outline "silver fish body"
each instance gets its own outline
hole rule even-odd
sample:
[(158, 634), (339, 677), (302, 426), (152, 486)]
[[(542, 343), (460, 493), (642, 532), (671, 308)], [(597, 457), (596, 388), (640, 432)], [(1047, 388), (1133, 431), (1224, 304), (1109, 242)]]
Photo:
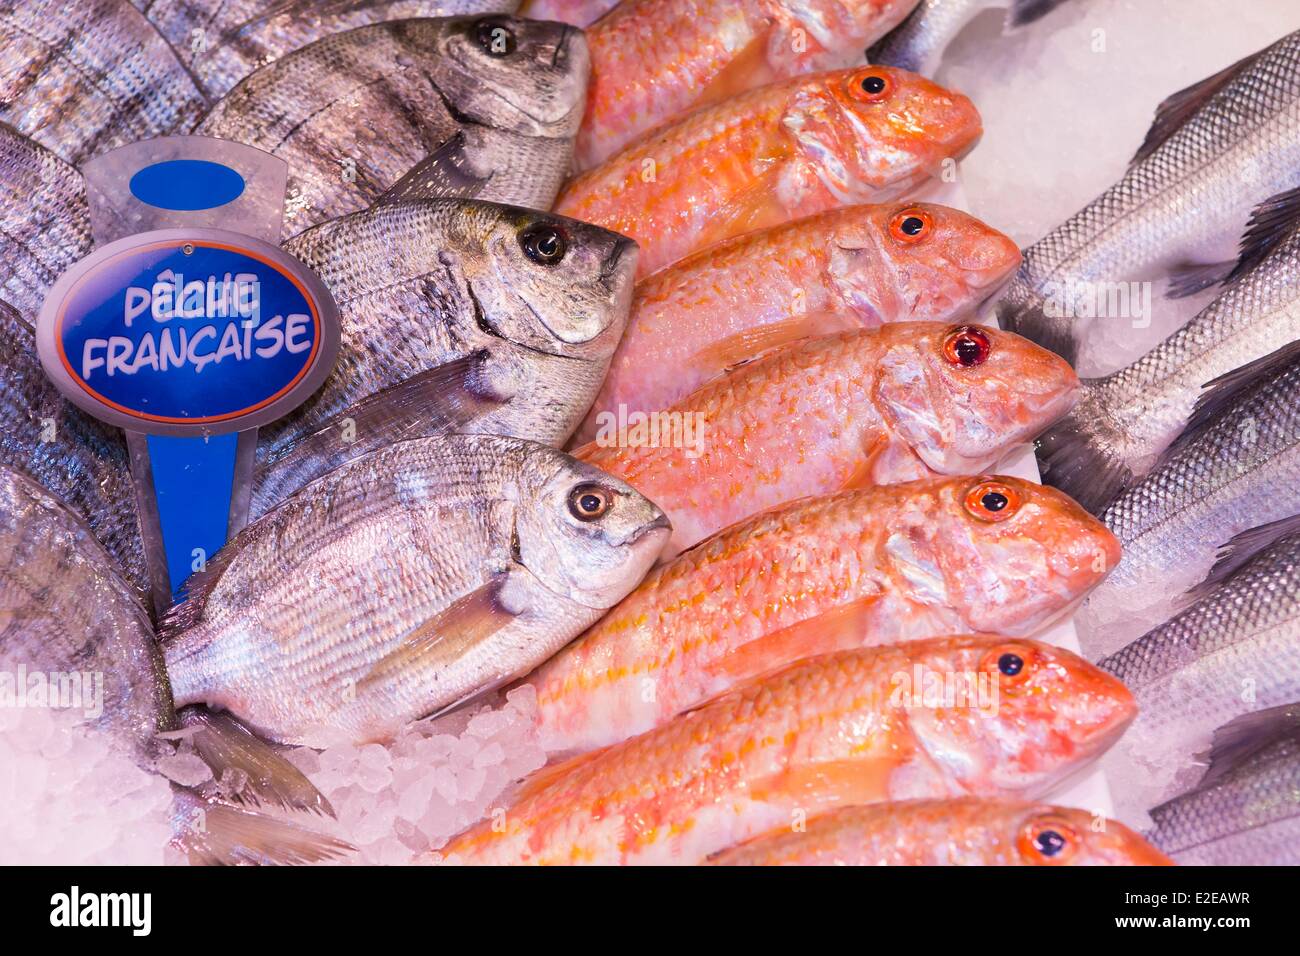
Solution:
[(1228, 771), (1218, 779), (1151, 810), (1154, 827), (1146, 836), (1182, 865), (1300, 865), (1300, 730), (1293, 726), (1262, 742), (1256, 751), (1233, 763)]
[[(1198, 589), (1199, 599), (1163, 624), (1098, 663), (1101, 668), (1115, 675), (1132, 691), (1138, 704), (1138, 716), (1117, 749), (1138, 770), (1149, 806), (1172, 793), (1198, 766), (1197, 757), (1208, 750), (1215, 730), (1244, 715), (1300, 699), (1300, 545), (1300, 530), (1293, 530), (1265, 547), (1227, 574)], [(1294, 520), (1284, 524), (1300, 529)]]
[(1089, 605), (1119, 605), (1131, 612), (1104, 630), (1108, 641), (1130, 640), (1141, 622), (1169, 607), (1178, 591), (1202, 577), (1212, 563), (1217, 548), (1246, 530), (1300, 513), (1300, 346), (1300, 342), (1234, 373), (1209, 394), (1188, 428), (1153, 471), (1113, 501), (1098, 517), (1120, 539), (1124, 557), (1089, 599)]
[[(495, 16), (388, 21), (325, 37), (249, 75), (213, 107), (195, 132), (245, 143), (283, 158), (291, 167), (283, 235), (291, 236), (314, 224), (367, 207), (432, 154), (450, 168), (445, 176), (422, 175), (406, 183), (405, 197), (429, 198), (431, 189), (449, 189), (448, 195), (483, 196), (549, 207), (560, 184), (585, 103), (589, 63), (585, 38), (580, 31), (558, 24)], [(562, 157), (522, 176), (526, 194), (506, 196), (504, 187), (485, 192), (494, 177), (516, 182), (522, 178), (511, 140), (502, 141), (487, 130), (543, 140)], [(468, 129), (476, 135), (456, 138)]]
[(218, 99), (252, 71), (327, 35), (386, 20), (515, 12), (517, 0), (132, 0), (172, 46), (210, 100)]
[(1147, 473), (1157, 457), (1183, 429), (1206, 384), (1300, 338), (1300, 230), (1294, 227), (1300, 192), (1281, 197), (1292, 224), (1265, 256), (1232, 280), (1220, 295), (1181, 329), (1139, 360), (1105, 377), (1084, 381), (1083, 397), (1071, 412), (1037, 440), (1045, 481), (1066, 492), (1090, 510), (1098, 512), (1122, 490)]
[(1011, 29), (1033, 22), (1067, 0), (922, 0), (909, 17), (885, 38), (868, 51), (868, 61), (900, 68), (926, 76), (933, 76), (947, 47), (970, 22), (987, 9), (1007, 9), (1006, 28)]
[(74, 4), (54, 0), (14, 0), (0, 4), (0, 121), (7, 122), (73, 164), (115, 147), (156, 136), (187, 132), (205, 108), (205, 99), (167, 41), (128, 0), (80, 0)]
[(18, 309), (32, 327), (50, 285), (71, 265), (90, 252), (93, 245), (86, 185), (79, 171), (39, 144), (7, 124), (0, 123), (0, 260), (5, 266), (0, 281), (0, 296)]
[(0, 466), (20, 471), (39, 483), (87, 523), (130, 583), (146, 594), (148, 579), (126, 445), (121, 432), (85, 414), (63, 398), (44, 373), (37, 355), (34, 332), (12, 307), (0, 301), (0, 424)]
[(359, 741), (387, 738), (411, 720), (435, 713), (527, 672), (584, 630), (636, 585), (657, 558), (670, 532), (663, 512), (622, 482), (545, 445), (492, 436), (456, 436), (399, 442), (338, 468), (245, 529), (211, 564), (188, 598), (164, 624), (166, 661), (178, 704), (206, 701), (230, 711), (275, 740), (312, 740), (324, 727)]
[[(340, 307), (343, 329), (338, 365), (320, 390), (294, 413), (260, 431), (252, 512), (254, 518), (312, 479), (350, 459), (398, 439), (465, 431), (513, 436), (559, 446), (570, 436), (596, 396), (626, 323), (636, 265), (636, 246), (630, 240), (598, 227), (538, 212), (474, 201), (424, 200), (388, 204), (317, 226), (286, 244), (286, 249), (322, 276)], [(562, 236), (564, 253), (554, 262), (536, 262), (527, 251), (542, 236)]]
[(122, 745), (147, 756), (158, 732), (177, 728), (165, 670), (148, 615), (131, 587), (115, 572), (112, 561), (86, 525), (50, 493), (22, 473), (0, 467), (0, 666), (13, 675), (20, 666), (33, 675), (68, 675), (67, 688), (81, 687), (80, 700), (61, 700), (62, 706), (78, 710)]
[[(1123, 177), (1098, 198), (1024, 251), (1023, 265), (997, 309), (1003, 325), (1073, 360), (1086, 337), (1084, 302), (1096, 305), (1099, 289), (1128, 280), (1153, 279), (1189, 262), (1214, 263), (1233, 258), (1231, 248), (1256, 203), (1300, 185), (1300, 32), (1293, 33), (1236, 66), (1166, 100), (1146, 143)], [(1113, 316), (1097, 321), (1132, 321), (1126, 316)]]

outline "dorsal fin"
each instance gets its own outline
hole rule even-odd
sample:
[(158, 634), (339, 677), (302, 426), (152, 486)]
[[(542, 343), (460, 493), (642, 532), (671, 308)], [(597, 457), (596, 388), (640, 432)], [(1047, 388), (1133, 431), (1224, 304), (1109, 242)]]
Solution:
[(1225, 582), (1262, 552), (1286, 537), (1300, 532), (1300, 514), (1249, 529), (1235, 536), (1219, 549), (1216, 562), (1204, 580), (1192, 587), (1185, 596), (1186, 603), (1197, 601)]
[(1273, 196), (1258, 205), (1252, 213), (1242, 237), (1237, 263), (1225, 279), (1225, 283), (1233, 282), (1248, 274), (1277, 249), (1295, 230), (1300, 221), (1300, 187)]
[(1246, 391), (1257, 384), (1270, 378), (1300, 359), (1300, 340), (1296, 340), (1266, 355), (1213, 380), (1205, 385), (1183, 431), (1162, 455), (1156, 467), (1170, 460), (1202, 436), (1215, 422), (1222, 411), (1242, 397)]
[(1259, 56), (1257, 52), (1235, 63), (1223, 70), (1171, 95), (1159, 104), (1152, 124), (1142, 144), (1131, 161), (1132, 165), (1145, 160), (1161, 146), (1215, 95), (1219, 92), (1244, 70), (1250, 67)]
[(1300, 732), (1300, 704), (1292, 703), (1240, 716), (1215, 731), (1207, 758), (1208, 767), (1196, 789), (1200, 789), (1213, 785), (1261, 750), (1282, 737)]

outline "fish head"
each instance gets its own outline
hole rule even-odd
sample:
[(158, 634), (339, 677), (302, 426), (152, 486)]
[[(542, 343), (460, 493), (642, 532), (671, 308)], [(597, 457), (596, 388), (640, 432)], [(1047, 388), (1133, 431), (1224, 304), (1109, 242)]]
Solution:
[(1010, 238), (962, 211), (937, 204), (909, 203), (850, 207), (840, 213), (842, 224), (836, 231), (829, 272), (842, 297), (866, 315), (874, 313), (880, 321), (945, 321), (973, 312), (978, 305), (996, 294), (1019, 268), (1022, 253)]
[(883, 193), (895, 193), (943, 170), (947, 160), (955, 161), (972, 148), (982, 131), (980, 115), (969, 99), (915, 74), (883, 65), (826, 73), (799, 88), (781, 121), (818, 181), (841, 203), (872, 201)]
[(584, 32), (564, 24), (495, 15), (448, 19), (442, 35), (442, 55), (435, 60), (432, 78), (438, 90), (459, 116), (481, 124), (529, 136), (563, 138), (576, 136), (584, 109), (591, 61)]
[(475, 225), (487, 234), (475, 237), (485, 251), (483, 257), (471, 257), (461, 265), (480, 308), (479, 322), (489, 334), (547, 354), (607, 362), (622, 336), (631, 302), (638, 250), (634, 240), (597, 226), (538, 211), (478, 202), (481, 217)]
[(893, 323), (878, 330), (888, 344), (881, 357), (875, 391), (876, 402), (894, 434), (902, 438), (929, 468), (942, 474), (970, 474), (992, 466), (1016, 444), (1031, 440), (1068, 411), (1077, 400), (1081, 386), (1068, 361), (1016, 334), (978, 325), (943, 326), (936, 323)]
[(614, 606), (636, 586), (659, 558), (671, 535), (671, 526), (665, 512), (623, 481), (554, 449), (538, 446), (527, 464), (521, 484), (521, 500), (527, 503), (516, 518), (518, 560), (551, 591), (587, 608), (604, 609)]
[(1082, 809), (1050, 806), (1023, 807), (1010, 803), (1001, 812), (1000, 828), (1006, 845), (1014, 847), (1022, 864), (1036, 866), (1079, 866), (1172, 865), (1172, 861), (1132, 830), (1116, 821), (1107, 820), (1099, 830), (1093, 814)]
[(897, 585), (919, 604), (952, 609), (970, 631), (1019, 635), (1035, 634), (1078, 604), (1120, 561), (1120, 545), (1114, 535), (1098, 520), (1060, 491), (1014, 477), (987, 476), (916, 482), (880, 490), (895, 497), (897, 521), (885, 545), (885, 564)]
[(918, 642), (909, 653), (913, 665), (908, 680), (925, 682), (920, 695), (914, 686), (907, 718), (919, 744), (947, 779), (971, 795), (1045, 792), (1092, 761), (1114, 743), (1137, 714), (1133, 697), (1121, 682), (1069, 650), (1040, 642), (986, 634)]

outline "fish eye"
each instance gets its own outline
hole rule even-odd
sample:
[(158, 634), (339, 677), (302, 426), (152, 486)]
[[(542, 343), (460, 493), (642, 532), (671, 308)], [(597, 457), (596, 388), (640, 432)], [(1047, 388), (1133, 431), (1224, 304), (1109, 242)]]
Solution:
[(907, 208), (895, 214), (890, 223), (890, 234), (897, 241), (910, 244), (919, 242), (929, 237), (933, 230), (933, 219), (925, 210), (918, 208)]
[(580, 521), (589, 522), (599, 519), (608, 512), (613, 502), (611, 494), (605, 489), (596, 484), (584, 484), (576, 487), (569, 494), (568, 504), (570, 512)]
[(519, 236), (520, 243), (526, 255), (535, 262), (542, 265), (556, 265), (563, 259), (567, 250), (567, 241), (563, 232), (555, 226), (544, 224), (538, 224), (526, 228)]
[(982, 521), (999, 522), (1011, 517), (1017, 512), (1021, 504), (1021, 496), (1015, 488), (1001, 481), (986, 480), (976, 484), (967, 491), (964, 501), (967, 512), (972, 516)]
[(970, 368), (983, 364), (987, 359), (991, 349), (991, 345), (987, 333), (975, 326), (961, 326), (951, 331), (943, 343), (943, 355), (950, 364), (963, 368)]
[(870, 71), (857, 78), (852, 87), (858, 98), (874, 102), (886, 98), (893, 89), (893, 83), (888, 74), (880, 71)]
[(476, 35), (478, 43), (486, 54), (496, 57), (503, 57), (512, 54), (516, 47), (516, 39), (514, 33), (499, 21), (493, 20), (480, 20), (476, 26)]
[(1060, 865), (1072, 858), (1078, 849), (1079, 838), (1073, 827), (1055, 815), (1043, 815), (1026, 822), (1019, 840), (1019, 848), (1023, 857), (1033, 863), (1048, 865)]
[(981, 670), (987, 673), (997, 672), (999, 683), (1005, 685), (1013, 685), (1021, 683), (1029, 677), (1032, 671), (1031, 665), (1035, 657), (1035, 652), (1030, 646), (1004, 645), (995, 648), (984, 655), (981, 664)]

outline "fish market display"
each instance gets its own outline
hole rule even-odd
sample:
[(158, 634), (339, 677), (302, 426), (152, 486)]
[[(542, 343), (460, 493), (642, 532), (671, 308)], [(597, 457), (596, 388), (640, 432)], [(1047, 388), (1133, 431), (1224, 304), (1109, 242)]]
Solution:
[(1121, 733), (1133, 715), (1132, 699), (1120, 683), (1066, 650), (1026, 641), (964, 636), (832, 654), (802, 662), (722, 697), (651, 732), (538, 773), (500, 821), (486, 821), (453, 840), (442, 850), (447, 859), (478, 863), (698, 863), (725, 847), (789, 824), (792, 812), (924, 797), (1037, 795), (1091, 760)]
[(205, 100), (170, 45), (128, 0), (79, 0), (75, 4), (53, 0), (9, 0), (0, 5), (0, 118), (74, 165), (97, 154), (134, 141), (172, 133), (187, 132), (201, 114)]
[(947, 46), (975, 17), (990, 9), (1006, 9), (1005, 29), (1013, 30), (1034, 22), (1067, 0), (921, 0), (904, 21), (883, 40), (868, 52), (868, 62), (894, 66), (929, 76), (933, 75)]
[(285, 159), (290, 165), (289, 199), (286, 205), (284, 235), (289, 237), (318, 222), (365, 208), (411, 172), (427, 156), (430, 161), (402, 186), (396, 198), (467, 197), (549, 207), (569, 165), (587, 84), (588, 56), (582, 32), (563, 25), (501, 17), (393, 20), (330, 35), (253, 72), (214, 106), (195, 130), (197, 134), (246, 143)]
[(639, 582), (667, 542), (668, 525), (663, 513), (629, 486), (548, 446), (490, 435), (402, 441), (336, 469), (246, 528), (191, 580), (186, 601), (164, 622), (166, 661), (177, 705), (205, 702), (230, 711), (273, 740), (302, 743), (325, 728), (361, 742), (389, 737), (408, 722), (444, 709), (529, 671), (595, 621)]
[[(1204, 396), (1187, 429), (1153, 471), (1105, 509), (1100, 517), (1122, 542), (1124, 558), (1097, 594), (1124, 601), (1127, 608), (1161, 607), (1178, 593), (1178, 583), (1188, 586), (1208, 570), (1217, 547), (1250, 528), (1300, 513), (1300, 345), (1298, 341), (1223, 378)], [(1108, 627), (1106, 635), (1114, 641), (1127, 637), (1123, 626)]]
[(1120, 748), (1144, 782), (1147, 807), (1170, 795), (1169, 787), (1197, 767), (1196, 756), (1207, 751), (1213, 730), (1249, 713), (1300, 699), (1300, 543), (1300, 518), (1291, 518), (1247, 532), (1232, 542), (1228, 557), (1194, 593), (1200, 598), (1175, 617), (1098, 663), (1130, 687), (1139, 705), (1139, 717)]
[(33, 325), (48, 288), (65, 270), (91, 250), (90, 215), (85, 183), (79, 172), (42, 146), (5, 123), (0, 123), (0, 260), (6, 265), (0, 277), (0, 294), (20, 312), (29, 325)]
[(917, 0), (626, 0), (587, 30), (592, 56), (591, 89), (577, 147), (578, 169), (588, 169), (608, 159), (643, 133), (693, 109), (719, 102), (777, 80), (863, 63), (863, 50), (898, 24), (915, 7)]
[(842, 649), (893, 643), (970, 631), (1023, 636), (1037, 633), (1083, 597), (1119, 559), (1118, 545), (1107, 530), (1060, 493), (1010, 477), (924, 481), (800, 501), (740, 523), (652, 572), (639, 587), (581, 638), (543, 665), (532, 679), (538, 691), (540, 739), (548, 751), (576, 751), (606, 745), (658, 726), (690, 707), (793, 660)]
[[(44, 489), (23, 475), (0, 467), (0, 661), (7, 676), (22, 675), (24, 690), (49, 681), (45, 705), (76, 709), (145, 767), (164, 766), (174, 745), (157, 736), (180, 729), (163, 663), (147, 613), (128, 584), (112, 570), (112, 563), (85, 525)], [(197, 862), (309, 862), (336, 856), (347, 846), (320, 834), (229, 805), (229, 801), (189, 791), (179, 792), (172, 812), (176, 843)], [(250, 790), (247, 800), (272, 799), (311, 807), (320, 795), (295, 769), (248, 734), (233, 735), (216, 720), (204, 722), (195, 739), (222, 749), (226, 759), (212, 768), (239, 767)]]
[(625, 426), (606, 420), (593, 441), (575, 454), (623, 478), (664, 507), (674, 523), (673, 552), (688, 548), (717, 530), (763, 510), (804, 496), (944, 474), (976, 474), (992, 466), (1017, 444), (1029, 440), (1068, 409), (1076, 396), (1077, 380), (1068, 365), (1054, 355), (1010, 333), (982, 327), (903, 322), (812, 339), (767, 355), (705, 386), (663, 412)]
[(27, 474), (82, 518), (112, 557), (125, 577), (145, 594), (149, 587), (139, 524), (135, 508), (128, 453), (121, 431), (92, 418), (65, 400), (45, 374), (37, 357), (35, 334), (20, 315), (4, 302), (0, 302), (0, 427), (0, 466)]
[(597, 20), (617, 4), (619, 0), (525, 0), (520, 9), (521, 15), (541, 20), (548, 20), (568, 23), (575, 26), (586, 27)]
[[(1233, 258), (1231, 248), (1256, 203), (1300, 185), (1300, 35), (1299, 31), (1166, 100), (1126, 174), (1097, 199), (1025, 251), (1025, 262), (998, 310), (1002, 324), (1074, 360), (1087, 334), (1088, 317), (1102, 311), (1099, 322), (1130, 322), (1126, 315), (1108, 315), (1110, 291), (1116, 282), (1152, 278), (1182, 269), (1176, 289), (1192, 291), (1224, 276), (1222, 263)], [(1189, 263), (1208, 268), (1186, 270)]]
[(1106, 819), (1099, 830), (1093, 814), (1077, 809), (1019, 802), (960, 798), (949, 800), (921, 800), (841, 808), (809, 819), (804, 830), (792, 831), (789, 826), (724, 852), (709, 862), (722, 866), (862, 866), (866, 865), (1069, 866), (1166, 865), (1171, 861), (1122, 824)]
[(714, 377), (764, 351), (812, 335), (897, 321), (924, 320), (950, 321), (967, 313), (1001, 286), (1019, 264), (1020, 250), (1009, 238), (964, 213), (931, 203), (847, 207), (727, 240), (681, 260), (637, 284), (627, 329), (598, 398), (576, 437), (580, 442), (593, 439), (601, 412), (652, 412), (668, 407)]
[(1216, 736), (1216, 753), (1205, 780), (1196, 789), (1150, 811), (1155, 825), (1147, 836), (1180, 863), (1190, 865), (1300, 865), (1300, 724), (1294, 704), (1243, 717), (1224, 728)]
[(209, 99), (217, 99), (251, 72), (323, 37), (381, 21), (493, 13), (512, 14), (519, 3), (513, 0), (313, 0), (132, 0), (171, 45)]
[(636, 239), (643, 250), (638, 274), (647, 275), (697, 249), (739, 234), (849, 204), (885, 200), (942, 171), (945, 160), (956, 160), (971, 147), (981, 132), (979, 115), (968, 99), (914, 75), (884, 66), (799, 77), (764, 87), (699, 110), (676, 123), (649, 133), (600, 165), (569, 182), (557, 201), (556, 212), (605, 226)]
[(1240, 260), (1226, 288), (1213, 302), (1166, 341), (1138, 361), (1103, 378), (1085, 381), (1081, 400), (1070, 413), (1037, 441), (1046, 480), (1066, 491), (1091, 510), (1099, 511), (1121, 490), (1143, 476), (1155, 459), (1181, 431), (1207, 384), (1300, 338), (1300, 234), (1296, 230), (1300, 189), (1270, 200), (1253, 215)]
[(322, 389), (289, 416), (261, 429), (252, 515), (259, 515), (302, 485), (345, 461), (399, 439), (456, 431), (502, 434), (558, 445), (567, 440), (595, 397), (626, 322), (637, 253), (634, 243), (603, 229), (532, 211), (471, 201), (425, 200), (388, 204), (316, 226), (286, 244), (285, 249), (312, 268), (328, 285), (341, 311), (342, 339), (338, 364)]

